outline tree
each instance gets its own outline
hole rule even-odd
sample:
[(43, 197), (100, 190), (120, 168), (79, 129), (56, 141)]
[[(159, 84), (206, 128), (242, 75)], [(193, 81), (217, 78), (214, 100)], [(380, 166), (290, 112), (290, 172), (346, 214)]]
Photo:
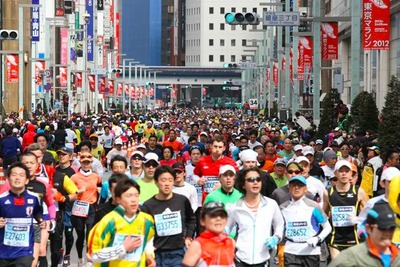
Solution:
[(372, 130), (376, 132), (379, 126), (379, 112), (372, 94), (364, 91), (359, 93), (352, 103), (351, 109), (351, 113), (350, 122), (353, 130), (357, 132), (361, 132), (365, 133), (368, 130)]
[(388, 84), (389, 89), (387, 94), (385, 98), (385, 105), (382, 111), (382, 121), (379, 128), (379, 136), (378, 141), (381, 148), (385, 150), (392, 148), (400, 147), (400, 124), (398, 123), (400, 120), (400, 82), (396, 76), (392, 76), (389, 85)]
[(337, 125), (337, 119), (335, 116), (335, 106), (339, 99), (339, 95), (335, 89), (331, 89), (327, 94), (322, 102), (321, 106), (323, 110), (319, 126), (318, 127), (317, 137), (320, 138), (324, 138), (326, 134), (330, 133)]

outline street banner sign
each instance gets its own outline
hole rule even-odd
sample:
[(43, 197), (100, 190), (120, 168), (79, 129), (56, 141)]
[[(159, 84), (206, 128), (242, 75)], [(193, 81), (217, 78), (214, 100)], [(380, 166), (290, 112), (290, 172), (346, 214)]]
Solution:
[(275, 11), (277, 12), (271, 11), (265, 11), (263, 15), (263, 25), (266, 26), (299, 26), (300, 24), (300, 13), (298, 12), (285, 12)]
[(322, 60), (337, 60), (338, 58), (338, 23), (336, 22), (329, 22), (325, 23), (321, 23), (321, 31), (322, 37), (321, 35), (322, 47), (321, 46), (322, 53)]
[(363, 0), (362, 12), (362, 44), (363, 50), (389, 50), (390, 42), (390, 0), (370, 1), (372, 0)]
[(259, 109), (258, 108), (258, 100), (256, 99), (249, 99), (249, 105), (251, 110)]

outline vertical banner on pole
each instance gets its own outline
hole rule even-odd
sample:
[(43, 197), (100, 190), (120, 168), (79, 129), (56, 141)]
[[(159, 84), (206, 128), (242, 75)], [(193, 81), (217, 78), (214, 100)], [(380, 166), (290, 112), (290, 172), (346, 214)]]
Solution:
[(9, 83), (18, 83), (19, 81), (19, 58), (17, 54), (7, 54), (6, 57), (7, 77), (6, 82)]
[[(38, 7), (32, 7), (31, 10), (31, 38), (32, 42), (39, 42), (40, 40), (40, 8)], [(39, 0), (32, 0), (32, 4), (34, 5), (38, 5), (39, 4)]]
[(98, 81), (99, 85), (98, 86), (99, 92), (100, 94), (104, 94), (105, 92), (106, 84), (105, 77), (103, 76), (101, 77), (99, 77)]
[(338, 58), (338, 23), (336, 22), (329, 22), (325, 23), (321, 23), (321, 46), (322, 60), (337, 60)]
[(92, 62), (94, 59), (94, 39), (93, 41), (94, 35), (94, 9), (93, 0), (86, 0), (86, 12), (90, 15), (89, 20), (87, 24), (87, 36), (88, 40), (86, 40), (87, 44), (87, 61), (88, 61)]
[[(117, 51), (116, 60), (116, 65), (118, 69), (120, 65), (120, 51), (121, 53), (120, 44), (120, 13), (118, 12), (116, 13), (115, 28), (115, 44), (114, 49), (118, 50)], [(117, 74), (117, 77), (119, 77), (119, 74)]]
[(77, 88), (82, 88), (82, 72), (75, 72), (75, 84)]
[(313, 62), (313, 42), (312, 37), (299, 37), (299, 41), (298, 52), (299, 50), (298, 56), (299, 54), (298, 63), (298, 80), (304, 80), (304, 69), (306, 68), (310, 70), (312, 68)]
[(89, 88), (91, 92), (95, 92), (95, 75), (88, 75), (88, 78)]
[(45, 61), (36, 61), (35, 64), (35, 83), (37, 86), (41, 86), (42, 84), (42, 76), (41, 71), (44, 71), (45, 69)]
[(278, 70), (279, 72), (278, 62), (274, 62), (273, 65), (273, 81), (275, 86), (278, 86)]
[(60, 86), (62, 87), (66, 87), (67, 85), (67, 68), (65, 67), (61, 67), (59, 68), (60, 82)]
[(68, 28), (61, 28), (60, 31), (60, 41), (61, 45), (60, 50), (60, 64), (63, 65), (67, 65), (68, 63), (68, 43), (69, 39)]
[(372, 0), (363, 0), (362, 12), (362, 44), (363, 50), (389, 50), (390, 44), (390, 0), (370, 1)]

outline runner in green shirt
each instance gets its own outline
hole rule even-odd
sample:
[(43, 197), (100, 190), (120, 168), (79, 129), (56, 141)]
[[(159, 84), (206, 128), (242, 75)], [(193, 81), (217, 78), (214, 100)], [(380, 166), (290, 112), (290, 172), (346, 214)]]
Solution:
[(285, 160), (281, 158), (279, 158), (275, 160), (274, 165), (274, 172), (270, 174), (273, 178), (276, 184), (277, 188), (279, 188), (285, 186), (288, 182), (287, 178), (285, 174), (286, 167)]

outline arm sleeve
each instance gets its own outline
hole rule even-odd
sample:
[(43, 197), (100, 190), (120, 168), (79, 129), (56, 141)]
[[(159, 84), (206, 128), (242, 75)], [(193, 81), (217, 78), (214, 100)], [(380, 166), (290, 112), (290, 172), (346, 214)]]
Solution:
[(119, 245), (117, 246), (104, 248), (99, 251), (92, 254), (91, 255), (93, 262), (107, 262), (123, 258), (126, 254), (126, 253), (125, 249), (123, 245)]
[(78, 189), (74, 182), (66, 175), (64, 177), (64, 188), (68, 194), (73, 194), (77, 192), (78, 190)]
[(44, 183), (46, 187), (46, 196), (44, 196), (44, 201), (48, 208), (49, 215), (51, 220), (55, 219), (56, 215), (56, 208), (54, 203), (54, 199), (53, 193), (50, 186), (48, 184)]
[(93, 171), (99, 175), (101, 177), (103, 177), (104, 173), (104, 169), (99, 160), (95, 158), (93, 162)]
[(198, 198), (196, 189), (193, 186), (191, 191), (190, 198), (190, 202), (194, 213), (195, 211), (196, 213), (196, 211), (198, 207)]

